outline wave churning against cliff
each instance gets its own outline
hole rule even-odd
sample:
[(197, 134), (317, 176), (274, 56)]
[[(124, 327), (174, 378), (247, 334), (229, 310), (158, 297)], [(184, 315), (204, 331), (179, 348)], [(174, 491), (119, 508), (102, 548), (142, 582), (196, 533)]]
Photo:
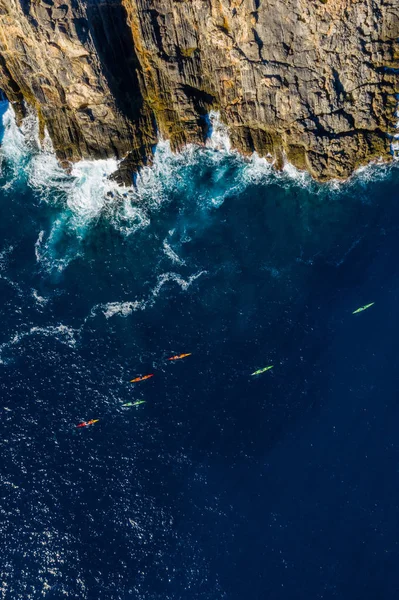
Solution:
[[(189, 146), (180, 154), (172, 154), (168, 142), (161, 141), (158, 145), (153, 166), (143, 168), (137, 178), (136, 187), (122, 188), (108, 178), (117, 168), (116, 160), (81, 161), (73, 166), (71, 174), (67, 174), (59, 165), (49, 143), (41, 148), (38, 135), (37, 120), (32, 114), (25, 120), (21, 129), (17, 127), (12, 109), (8, 107), (3, 116), (4, 136), (0, 154), (2, 166), (6, 176), (5, 189), (13, 189), (27, 184), (40, 201), (56, 207), (58, 211), (50, 230), (37, 232), (36, 253), (38, 261), (44, 269), (62, 271), (72, 259), (80, 255), (80, 245), (90, 229), (103, 219), (120, 234), (127, 237), (149, 226), (161, 207), (176, 196), (195, 196), (199, 207), (205, 209), (220, 206), (226, 197), (238, 192), (249, 181), (270, 176), (270, 165), (255, 158), (247, 165), (237, 153), (230, 153), (227, 133), (215, 116), (211, 117), (215, 120), (214, 135), (210, 138), (207, 149)], [(60, 248), (67, 237), (69, 241), (66, 253), (60, 255)], [(165, 240), (164, 251), (171, 257), (176, 256)], [(203, 177), (207, 177), (207, 185), (200, 184)]]
[[(28, 185), (40, 201), (57, 208), (58, 212), (49, 230), (38, 232), (36, 247), (37, 260), (46, 271), (62, 271), (72, 260), (80, 255), (81, 244), (90, 229), (103, 219), (123, 236), (127, 237), (149, 227), (163, 206), (173, 201), (181, 202), (183, 211), (186, 198), (194, 199), (198, 211), (209, 211), (222, 205), (224, 201), (245, 191), (249, 186), (276, 184), (282, 187), (301, 187), (318, 196), (337, 194), (344, 188), (384, 177), (389, 167), (385, 165), (373, 165), (358, 170), (351, 179), (344, 183), (335, 181), (322, 185), (312, 180), (308, 173), (299, 171), (287, 162), (282, 172), (276, 172), (271, 164), (254, 153), (249, 159), (232, 150), (227, 127), (221, 122), (218, 113), (210, 112), (211, 133), (205, 147), (189, 145), (179, 154), (171, 153), (169, 141), (159, 141), (152, 167), (144, 167), (138, 175), (135, 186), (122, 188), (108, 177), (118, 168), (116, 159), (81, 161), (73, 165), (71, 173), (67, 174), (58, 164), (48, 137), (40, 144), (37, 118), (31, 113), (23, 122), (21, 128), (17, 126), (12, 108), (3, 103), (3, 122), (4, 132), (0, 155), (2, 171), (6, 176), (3, 189), (16, 189), (20, 186)], [(174, 263), (180, 260), (164, 239), (164, 251)]]

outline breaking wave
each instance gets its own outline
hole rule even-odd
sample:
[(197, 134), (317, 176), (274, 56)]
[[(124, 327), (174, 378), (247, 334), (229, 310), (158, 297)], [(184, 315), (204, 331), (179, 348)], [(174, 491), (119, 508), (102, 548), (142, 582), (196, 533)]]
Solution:
[[(150, 227), (160, 210), (174, 200), (183, 207), (188, 198), (202, 211), (218, 208), (229, 198), (241, 193), (249, 186), (276, 184), (280, 186), (305, 188), (316, 195), (340, 192), (345, 186), (362, 185), (385, 177), (390, 167), (386, 165), (372, 165), (361, 168), (345, 183), (335, 181), (322, 185), (314, 181), (308, 173), (300, 171), (288, 162), (280, 173), (275, 171), (272, 164), (255, 153), (247, 159), (232, 149), (227, 129), (216, 112), (209, 113), (210, 135), (204, 147), (189, 145), (178, 154), (171, 152), (169, 141), (159, 141), (152, 166), (143, 168), (138, 175), (135, 186), (121, 187), (109, 178), (119, 165), (115, 159), (99, 160), (83, 160), (75, 164), (69, 175), (60, 167), (55, 157), (48, 134), (43, 141), (39, 141), (37, 117), (30, 113), (18, 128), (12, 108), (3, 109), (4, 134), (0, 154), (1, 173), (8, 168), (2, 189), (8, 189), (22, 183), (27, 184), (40, 202), (44, 202), (58, 211), (48, 230), (40, 230), (35, 246), (36, 259), (41, 269), (48, 272), (62, 272), (70, 263), (81, 255), (81, 245), (89, 230), (105, 218), (108, 225), (126, 238)], [(162, 242), (161, 252), (175, 264), (184, 265), (183, 261), (167, 240)]]

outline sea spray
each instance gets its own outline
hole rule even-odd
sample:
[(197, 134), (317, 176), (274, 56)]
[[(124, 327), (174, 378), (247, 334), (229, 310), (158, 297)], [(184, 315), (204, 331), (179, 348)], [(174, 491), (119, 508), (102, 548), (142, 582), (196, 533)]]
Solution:
[(208, 116), (210, 127), (210, 134), (206, 142), (206, 147), (214, 150), (223, 151), (228, 153), (231, 152), (231, 142), (230, 140), (228, 126), (222, 122), (219, 111), (211, 111)]
[[(40, 266), (47, 272), (61, 272), (75, 259), (81, 256), (81, 245), (90, 231), (103, 219), (116, 231), (126, 238), (146, 229), (161, 209), (174, 200), (183, 207), (188, 198), (195, 201), (199, 211), (205, 212), (218, 208), (228, 199), (243, 193), (248, 187), (274, 184), (287, 189), (306, 189), (312, 194), (319, 196), (338, 194), (346, 188), (360, 184), (362, 186), (386, 176), (388, 165), (372, 165), (361, 168), (345, 183), (334, 181), (324, 184), (315, 183), (308, 173), (297, 169), (287, 162), (282, 171), (277, 172), (269, 161), (255, 154), (247, 158), (232, 150), (227, 128), (216, 111), (209, 113), (210, 135), (204, 147), (189, 144), (179, 153), (172, 153), (169, 141), (160, 141), (155, 151), (153, 165), (141, 168), (134, 187), (120, 187), (109, 177), (118, 167), (117, 159), (93, 160), (82, 160), (73, 165), (71, 173), (65, 172), (60, 166), (52, 149), (51, 141), (45, 132), (44, 140), (39, 141), (37, 117), (31, 112), (24, 121), (21, 128), (17, 127), (13, 110), (10, 105), (3, 115), (4, 137), (0, 153), (1, 162), (11, 167), (12, 177), (8, 177), (5, 186), (9, 188), (27, 181), (39, 202), (45, 202), (55, 209), (53, 224), (41, 232), (35, 247), (36, 258)], [(178, 264), (180, 259), (169, 244), (162, 241), (159, 251)]]
[(31, 153), (29, 148), (29, 144), (21, 130), (16, 123), (15, 114), (10, 104), (2, 117), (4, 132), (0, 149), (0, 160), (2, 175), (5, 166), (9, 167), (11, 171), (11, 178), (9, 175), (3, 187), (7, 189), (13, 186), (13, 185), (23, 173), (23, 168)]

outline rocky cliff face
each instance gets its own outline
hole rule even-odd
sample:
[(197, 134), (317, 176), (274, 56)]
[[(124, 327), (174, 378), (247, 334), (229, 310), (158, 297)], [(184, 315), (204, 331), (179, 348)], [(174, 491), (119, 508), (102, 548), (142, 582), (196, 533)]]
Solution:
[(26, 102), (37, 110), (42, 133), (47, 128), (58, 156), (65, 163), (84, 157), (124, 157), (118, 177), (129, 182), (131, 170), (151, 158), (152, 149), (159, 136), (170, 140), (173, 149), (178, 149), (188, 142), (203, 143), (207, 133), (206, 113), (212, 108), (220, 110), (222, 119), (229, 125), (232, 146), (246, 154), (255, 151), (281, 164), (285, 156), (299, 168), (308, 170), (316, 179), (345, 178), (358, 166), (377, 158), (390, 159), (391, 136), (394, 132), (399, 76), (399, 4), (397, 0), (0, 0), (0, 86), (14, 104), (18, 115), (22, 117)]

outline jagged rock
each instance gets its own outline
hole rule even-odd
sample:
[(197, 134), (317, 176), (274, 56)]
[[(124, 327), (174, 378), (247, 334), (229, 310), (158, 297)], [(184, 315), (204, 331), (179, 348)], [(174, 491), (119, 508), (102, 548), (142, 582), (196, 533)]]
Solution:
[(207, 129), (206, 113), (212, 108), (220, 110), (222, 119), (229, 125), (232, 146), (247, 154), (256, 151), (281, 165), (285, 154), (292, 163), (321, 180), (346, 177), (358, 166), (377, 158), (390, 159), (390, 136), (394, 133), (399, 61), (399, 4), (396, 0), (206, 0), (0, 0), (0, 86), (14, 105), (19, 119), (24, 113), (24, 101), (37, 110), (42, 133), (47, 128), (59, 159), (65, 164), (86, 157), (100, 158), (114, 156), (123, 159), (116, 180), (129, 184), (133, 170), (151, 159), (152, 150), (159, 136), (170, 140), (172, 148), (177, 150), (189, 142), (203, 143)]

